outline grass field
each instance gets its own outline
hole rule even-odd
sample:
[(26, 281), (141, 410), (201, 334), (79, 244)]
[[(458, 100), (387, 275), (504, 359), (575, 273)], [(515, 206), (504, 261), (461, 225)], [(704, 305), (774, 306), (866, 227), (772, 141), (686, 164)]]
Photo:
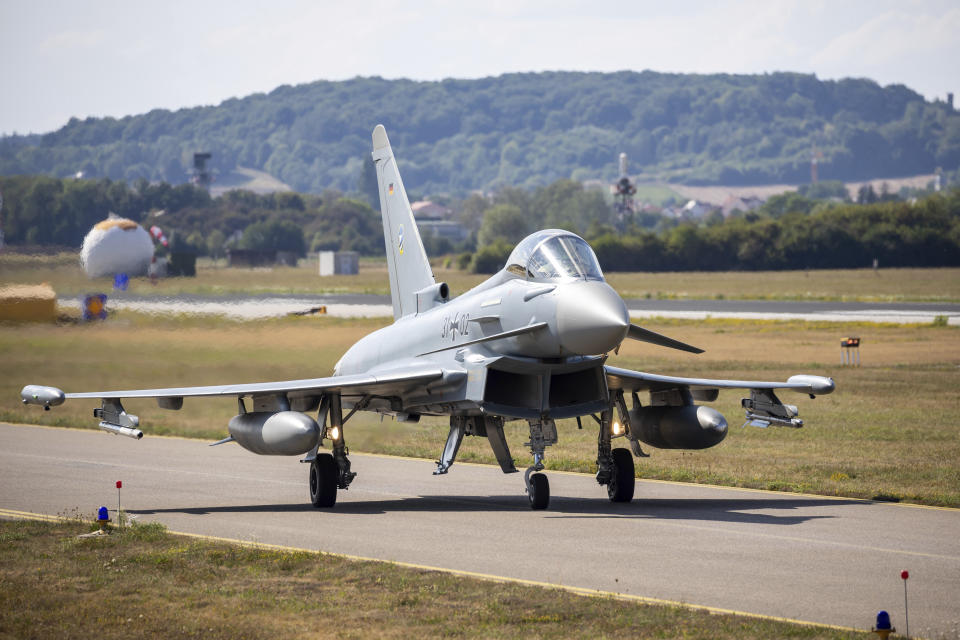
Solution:
[[(766, 272), (745, 272), (607, 273), (608, 282), (625, 298), (828, 300), (902, 302), (960, 302), (960, 268), (936, 269), (882, 269)], [(316, 261), (302, 261), (301, 266), (248, 269), (226, 268), (209, 260), (199, 260), (197, 277), (163, 279), (154, 284), (144, 278), (132, 279), (129, 291), (139, 295), (297, 293), (368, 293), (385, 295), (389, 293), (385, 260), (363, 259), (357, 276), (317, 276)], [(76, 254), (60, 254), (53, 256), (34, 256), (0, 253), (0, 285), (49, 283), (60, 296), (75, 296), (83, 293), (112, 291), (112, 280), (108, 278), (90, 280), (82, 271)], [(434, 266), (436, 278), (450, 285), (452, 295), (458, 295), (483, 281), (486, 276)]]
[[(802, 430), (741, 428), (740, 392), (723, 392), (715, 405), (732, 425), (727, 439), (715, 448), (697, 452), (652, 450), (652, 457), (637, 461), (640, 477), (960, 506), (960, 329), (953, 327), (714, 320), (700, 321), (645, 321), (647, 327), (708, 349), (700, 357), (628, 341), (610, 364), (667, 374), (728, 378), (783, 380), (800, 372), (834, 376), (839, 390), (815, 400), (783, 392), (783, 401), (797, 404), (808, 425)], [(43, 383), (69, 390), (98, 390), (280, 380), (327, 375), (344, 350), (357, 339), (388, 321), (384, 319), (355, 320), (305, 317), (243, 323), (208, 317), (154, 317), (124, 312), (100, 324), (0, 326), (0, 420), (95, 428), (91, 401), (72, 401), (49, 412), (19, 404), (19, 390), (25, 383)], [(448, 429), (443, 419), (426, 419), (414, 426), (360, 413), (345, 428), (346, 442), (355, 450), (437, 459)], [(144, 432), (216, 439), (226, 436), (226, 423), (237, 410), (234, 399), (194, 399), (180, 412), (161, 411), (153, 401), (126, 401), (127, 410), (140, 416)], [(547, 468), (594, 472), (596, 434), (587, 421), (581, 432), (573, 421), (560, 422), (560, 443), (547, 451)], [(862, 368), (841, 368), (838, 339), (850, 334), (862, 336)], [(522, 444), (527, 436), (525, 423), (508, 423), (507, 437), (518, 466), (526, 466), (530, 458)], [(486, 440), (466, 438), (459, 460), (494, 463)]]
[(0, 636), (14, 638), (184, 638), (420, 638), (424, 637), (539, 638), (622, 638), (626, 637), (713, 638), (869, 638), (871, 634), (738, 616), (713, 614), (683, 607), (658, 606), (600, 597), (586, 597), (559, 590), (509, 583), (499, 583), (383, 563), (352, 560), (333, 555), (291, 550), (276, 550), (191, 539), (168, 534), (160, 524), (136, 525), (100, 538), (76, 538), (92, 528), (80, 522), (0, 521)]

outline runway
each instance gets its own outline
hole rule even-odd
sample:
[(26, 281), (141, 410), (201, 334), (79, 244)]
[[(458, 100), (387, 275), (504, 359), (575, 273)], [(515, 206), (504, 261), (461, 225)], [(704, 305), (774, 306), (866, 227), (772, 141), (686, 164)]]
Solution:
[(123, 480), (122, 507), (141, 521), (161, 521), (172, 530), (298, 547), (633, 595), (832, 625), (869, 629), (878, 610), (887, 609), (899, 629), (904, 623), (902, 569), (910, 570), (910, 633), (928, 637), (950, 633), (960, 619), (960, 511), (653, 481), (639, 481), (633, 504), (612, 504), (590, 475), (549, 472), (552, 496), (549, 511), (529, 510), (519, 474), (504, 475), (495, 467), (457, 463), (447, 476), (432, 476), (432, 461), (352, 454), (358, 476), (350, 490), (340, 492), (334, 510), (314, 510), (307, 501), (307, 468), (294, 458), (255, 456), (232, 444), (210, 448), (202, 441), (145, 436), (140, 442), (99, 432), (0, 424), (0, 508), (48, 514), (93, 513), (100, 504), (117, 509), (116, 480)]
[[(881, 322), (930, 324), (939, 316), (945, 317), (948, 324), (960, 326), (960, 304), (946, 303), (871, 303), (828, 301), (699, 300), (625, 299), (625, 302), (632, 318), (658, 317), (687, 319), (724, 318), (765, 320), (797, 320), (843, 322)], [(367, 294), (280, 294), (211, 296), (186, 294), (170, 297), (134, 295), (114, 292), (108, 299), (108, 309), (137, 311), (154, 314), (184, 313), (189, 314), (216, 314), (239, 320), (251, 320), (305, 313), (320, 306), (326, 307), (326, 315), (340, 317), (392, 317), (391, 297)], [(57, 304), (65, 308), (81, 309), (80, 299), (60, 298)]]

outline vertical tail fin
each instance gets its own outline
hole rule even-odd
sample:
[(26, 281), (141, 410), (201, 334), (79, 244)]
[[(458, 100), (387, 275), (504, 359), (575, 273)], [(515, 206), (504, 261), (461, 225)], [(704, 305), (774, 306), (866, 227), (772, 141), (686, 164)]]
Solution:
[(377, 125), (372, 134), (373, 150), (372, 156), (375, 164), (378, 181), (392, 301), (395, 319), (417, 312), (416, 292), (436, 283), (422, 243), (385, 129), (382, 125)]

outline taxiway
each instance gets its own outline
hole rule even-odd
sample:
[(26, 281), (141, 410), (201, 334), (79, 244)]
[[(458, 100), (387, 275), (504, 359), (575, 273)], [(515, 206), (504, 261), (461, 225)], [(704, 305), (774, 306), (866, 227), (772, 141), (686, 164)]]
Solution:
[(256, 456), (232, 444), (210, 448), (203, 441), (145, 436), (140, 442), (99, 432), (0, 424), (0, 508), (46, 514), (93, 514), (99, 505), (117, 508), (116, 480), (123, 480), (122, 507), (141, 521), (161, 521), (171, 530), (268, 543), (605, 591), (868, 630), (878, 609), (889, 610), (897, 627), (904, 623), (901, 569), (910, 569), (910, 629), (915, 635), (936, 636), (955, 627), (960, 616), (960, 511), (855, 500), (639, 480), (636, 499), (631, 504), (612, 504), (590, 475), (550, 472), (552, 496), (549, 511), (530, 511), (519, 474), (505, 476), (495, 467), (457, 463), (447, 476), (432, 476), (432, 461), (352, 454), (358, 477), (349, 491), (341, 491), (334, 510), (316, 510), (307, 503), (307, 467), (293, 458)]

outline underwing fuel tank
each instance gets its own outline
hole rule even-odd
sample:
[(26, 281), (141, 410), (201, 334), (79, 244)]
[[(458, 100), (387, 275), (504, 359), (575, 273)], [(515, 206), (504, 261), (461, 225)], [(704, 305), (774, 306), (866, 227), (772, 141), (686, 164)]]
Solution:
[(320, 435), (319, 425), (313, 418), (296, 411), (282, 411), (280, 412), (253, 412), (237, 415), (230, 420), (228, 426), (229, 433), (240, 446), (254, 453), (262, 455), (301, 455), (317, 447)]
[(714, 409), (706, 406), (689, 405), (685, 406), (659, 406), (636, 408), (629, 411), (631, 429), (635, 430), (639, 440), (651, 446), (663, 449), (705, 449), (720, 443), (727, 436), (727, 423), (723, 415)]

